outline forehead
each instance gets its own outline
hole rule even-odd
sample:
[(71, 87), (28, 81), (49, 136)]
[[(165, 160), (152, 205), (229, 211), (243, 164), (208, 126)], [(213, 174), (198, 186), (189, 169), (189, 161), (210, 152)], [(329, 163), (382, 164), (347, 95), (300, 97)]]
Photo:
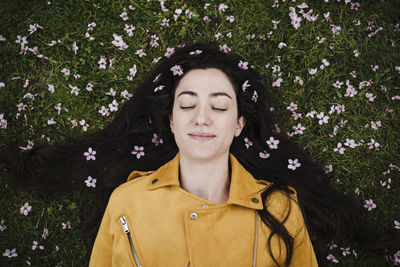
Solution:
[(224, 92), (233, 97), (235, 96), (234, 88), (230, 80), (226, 74), (220, 70), (215, 68), (210, 68), (206, 69), (198, 69), (190, 70), (180, 81), (176, 89), (175, 95), (176, 95), (183, 91), (188, 90), (195, 92), (199, 94), (205, 93)]

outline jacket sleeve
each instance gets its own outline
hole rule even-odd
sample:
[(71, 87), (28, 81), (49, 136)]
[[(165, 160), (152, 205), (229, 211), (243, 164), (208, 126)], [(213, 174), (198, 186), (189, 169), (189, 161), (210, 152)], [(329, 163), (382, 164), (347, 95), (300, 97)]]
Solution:
[(111, 218), (109, 210), (109, 205), (108, 205), (102, 219), (102, 221), (97, 235), (95, 241), (92, 251), (89, 264), (90, 267), (107, 266), (112, 266), (112, 261), (113, 239), (110, 232), (111, 222)]

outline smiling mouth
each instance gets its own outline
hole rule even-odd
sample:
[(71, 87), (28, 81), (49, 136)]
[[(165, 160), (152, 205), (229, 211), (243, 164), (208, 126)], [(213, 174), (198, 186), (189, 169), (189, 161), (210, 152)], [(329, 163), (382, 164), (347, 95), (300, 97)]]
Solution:
[(207, 141), (212, 139), (217, 136), (214, 135), (212, 134), (199, 133), (199, 134), (192, 133), (194, 134), (189, 134), (190, 137), (196, 140), (203, 141)]

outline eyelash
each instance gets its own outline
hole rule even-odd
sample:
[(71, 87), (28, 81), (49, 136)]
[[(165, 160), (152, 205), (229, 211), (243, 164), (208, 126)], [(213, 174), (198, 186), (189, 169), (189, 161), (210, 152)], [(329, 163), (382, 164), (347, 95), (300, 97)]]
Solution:
[[(183, 106), (180, 108), (184, 110), (194, 108), (194, 106), (183, 107)], [(227, 109), (214, 108), (213, 106), (214, 111), (215, 110), (220, 111), (226, 111)]]

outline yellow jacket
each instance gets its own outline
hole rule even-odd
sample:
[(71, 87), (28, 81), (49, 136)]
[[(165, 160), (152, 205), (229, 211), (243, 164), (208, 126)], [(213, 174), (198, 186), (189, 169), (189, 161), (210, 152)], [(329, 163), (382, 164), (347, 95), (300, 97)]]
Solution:
[[(270, 184), (264, 181), (258, 181), (231, 155), (231, 182), (228, 202), (219, 205), (186, 192), (180, 186), (178, 177), (179, 167), (179, 152), (175, 158), (152, 173), (136, 172), (131, 173), (127, 182), (118, 187), (112, 194), (105, 212), (91, 255), (90, 266), (131, 266), (158, 267), (171, 266), (175, 267), (222, 266), (276, 266), (268, 251), (267, 240), (271, 231), (261, 220), (256, 210), (262, 210), (261, 194)], [(290, 201), (282, 192), (274, 192), (266, 201), (270, 212), (281, 221), (286, 216), (291, 204), (291, 211), (285, 226), (295, 240), (293, 257), (291, 266), (318, 266), (312, 246), (295, 195)], [(271, 246), (274, 256), (282, 266), (286, 255), (284, 243), (274, 235)]]

